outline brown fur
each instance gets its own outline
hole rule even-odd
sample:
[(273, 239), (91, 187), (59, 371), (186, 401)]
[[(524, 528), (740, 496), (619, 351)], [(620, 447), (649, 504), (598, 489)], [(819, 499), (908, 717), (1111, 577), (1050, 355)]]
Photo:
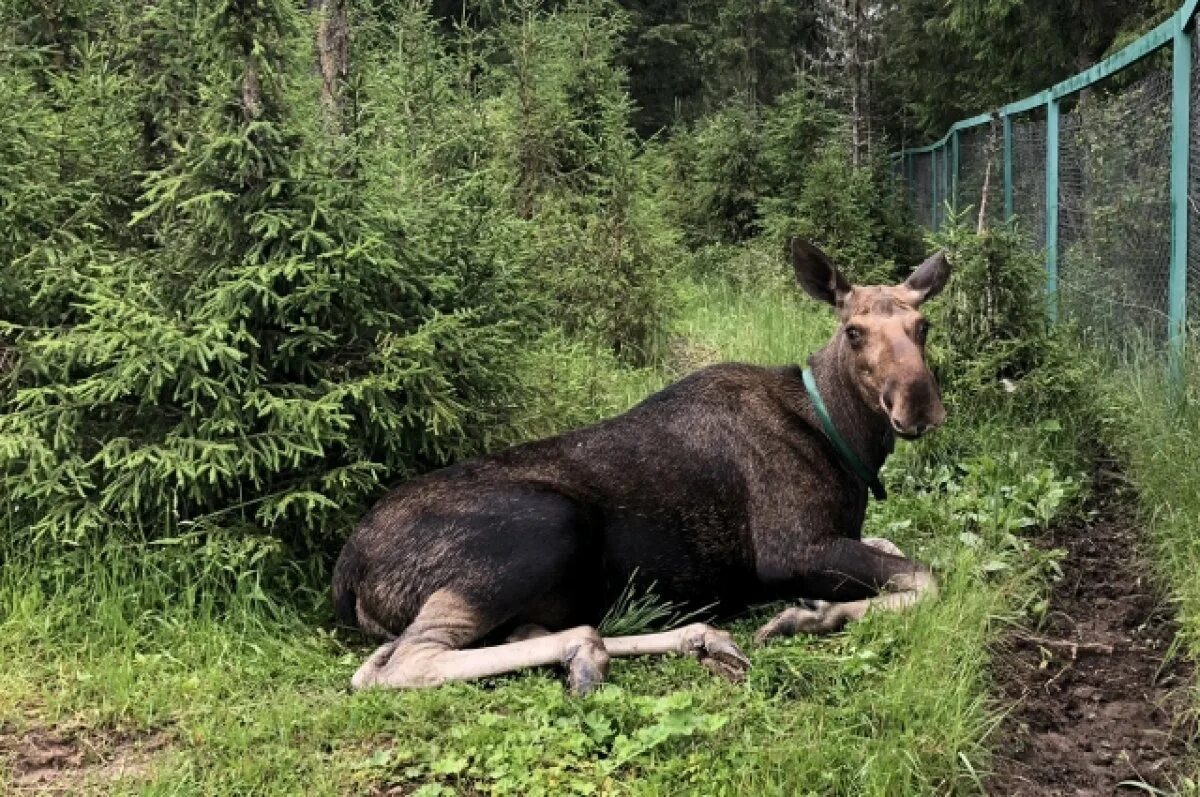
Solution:
[[(862, 615), (880, 590), (920, 593), (933, 587), (926, 569), (879, 546), (859, 542), (867, 498), (866, 485), (844, 464), (823, 432), (795, 365), (777, 368), (727, 364), (704, 369), (648, 398), (621, 416), (578, 430), (462, 463), (408, 482), (387, 494), (365, 517), (345, 547), (335, 571), (334, 596), (340, 617), (380, 636), (397, 637), (361, 669), (355, 684), (410, 685), (498, 671), (496, 661), (453, 653), (492, 633), (504, 635), (522, 624), (577, 631), (530, 638), (494, 649), (513, 667), (562, 660), (582, 691), (602, 679), (609, 658), (591, 630), (612, 600), (633, 579), (668, 599), (732, 610), (773, 598), (827, 601), (795, 609), (765, 637), (798, 629), (827, 630)], [(930, 258), (901, 286), (852, 288), (816, 247), (796, 240), (792, 253), (799, 282), (813, 295), (835, 306), (842, 323), (831, 342), (808, 360), (838, 430), (868, 468), (877, 472), (894, 446), (894, 433), (914, 437), (940, 424), (946, 415), (924, 358), (921, 302), (941, 289), (949, 273), (943, 256)], [(696, 655), (730, 675), (744, 659), (732, 643), (712, 629), (687, 638), (705, 640)], [(680, 640), (663, 636), (653, 644), (669, 648)], [(898, 609), (912, 601), (890, 600), (880, 605)]]

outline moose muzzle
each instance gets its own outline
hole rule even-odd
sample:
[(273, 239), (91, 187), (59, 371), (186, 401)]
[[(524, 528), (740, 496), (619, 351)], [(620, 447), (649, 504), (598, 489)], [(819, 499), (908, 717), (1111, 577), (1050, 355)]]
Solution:
[(909, 379), (889, 379), (881, 392), (881, 405), (888, 416), (893, 430), (900, 436), (907, 439), (915, 439), (942, 425), (946, 418), (946, 411), (941, 401), (937, 384), (927, 367), (921, 367), (922, 372)]

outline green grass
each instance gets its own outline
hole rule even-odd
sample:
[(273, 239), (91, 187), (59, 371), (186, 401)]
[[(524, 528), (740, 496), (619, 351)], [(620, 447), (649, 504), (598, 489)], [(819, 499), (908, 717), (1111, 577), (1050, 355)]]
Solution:
[[(886, 471), (894, 498), (871, 509), (867, 532), (892, 538), (911, 555), (935, 565), (942, 597), (904, 616), (874, 616), (828, 639), (799, 638), (752, 650), (748, 636), (770, 609), (741, 619), (730, 627), (754, 660), (748, 682), (738, 686), (719, 681), (688, 658), (621, 660), (613, 664), (610, 684), (584, 700), (566, 696), (559, 673), (543, 671), (426, 691), (349, 694), (348, 678), (371, 647), (356, 638), (330, 634), (325, 586), (298, 589), (286, 599), (263, 593), (251, 578), (219, 597), (160, 570), (161, 552), (136, 547), (75, 551), (67, 564), (61, 555), (9, 557), (0, 579), (0, 725), (9, 734), (48, 728), (90, 746), (89, 761), (115, 757), (130, 739), (154, 738), (156, 749), (129, 778), (97, 775), (71, 781), (72, 792), (172, 794), (367, 794), (397, 784), (403, 794), (829, 794), (886, 795), (977, 793), (988, 762), (987, 739), (1001, 709), (988, 699), (988, 643), (1004, 624), (1039, 607), (1040, 586), (1050, 558), (1030, 547), (1029, 532), (1064, 511), (1078, 487), (1074, 455), (1054, 427), (1007, 423), (1002, 412), (978, 424), (961, 407), (938, 441), (902, 448)], [(783, 289), (755, 294), (714, 285), (683, 285), (677, 371), (720, 358), (771, 363), (800, 361), (823, 342), (833, 327), (831, 314)], [(670, 378), (666, 373), (621, 370), (607, 360), (581, 356), (571, 373), (553, 375), (595, 416), (628, 405)]]
[[(1166, 367), (1160, 357), (1137, 356), (1106, 372), (1108, 376), (1099, 387), (1098, 402), (1104, 414), (1103, 435), (1120, 460), (1124, 472), (1139, 497), (1141, 514), (1148, 529), (1146, 552), (1173, 598), (1180, 629), (1172, 655), (1186, 655), (1191, 661), (1200, 661), (1200, 558), (1200, 393), (1200, 361), (1193, 359), (1187, 364), (1184, 390), (1178, 390), (1168, 383)], [(1193, 763), (1191, 776), (1179, 783), (1180, 791), (1191, 794), (1200, 793), (1200, 762)]]

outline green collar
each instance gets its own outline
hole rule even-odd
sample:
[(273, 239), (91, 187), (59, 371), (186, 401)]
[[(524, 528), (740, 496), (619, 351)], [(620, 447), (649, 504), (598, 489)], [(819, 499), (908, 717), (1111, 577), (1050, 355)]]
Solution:
[(876, 475), (866, 467), (838, 432), (821, 397), (810, 369), (805, 368), (803, 372), (803, 380), (807, 393), (820, 420), (825, 434), (838, 452), (845, 463), (869, 488), (875, 499), (881, 501), (887, 498), (886, 490)]

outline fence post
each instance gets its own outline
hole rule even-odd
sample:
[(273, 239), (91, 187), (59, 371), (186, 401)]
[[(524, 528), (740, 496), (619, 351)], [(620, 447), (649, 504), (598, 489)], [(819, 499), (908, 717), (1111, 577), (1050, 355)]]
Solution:
[(960, 132), (957, 130), (953, 130), (951, 136), (950, 200), (952, 211), (957, 214), (959, 207), (959, 181), (960, 159)]
[(1012, 124), (1011, 116), (1006, 111), (1003, 115), (1003, 159), (1004, 215), (1005, 221), (1011, 221), (1014, 216), (1013, 169)]
[(1189, 204), (1188, 200), (1189, 178), (1190, 108), (1192, 45), (1187, 18), (1182, 17), (1173, 38), (1171, 167), (1170, 182), (1171, 238), (1168, 304), (1169, 377), (1176, 390), (1183, 384), (1184, 351), (1186, 339), (1188, 238)]
[(1050, 323), (1056, 323), (1059, 315), (1058, 298), (1058, 205), (1059, 183), (1059, 120), (1060, 115), (1059, 100), (1048, 92), (1047, 99), (1046, 153), (1045, 171), (1046, 175), (1045, 219), (1046, 239), (1046, 308), (1047, 318)]
[(938, 186), (940, 178), (938, 170), (938, 149), (935, 147), (930, 150), (931, 163), (930, 168), (931, 200), (931, 219), (930, 228), (935, 232), (938, 227)]

